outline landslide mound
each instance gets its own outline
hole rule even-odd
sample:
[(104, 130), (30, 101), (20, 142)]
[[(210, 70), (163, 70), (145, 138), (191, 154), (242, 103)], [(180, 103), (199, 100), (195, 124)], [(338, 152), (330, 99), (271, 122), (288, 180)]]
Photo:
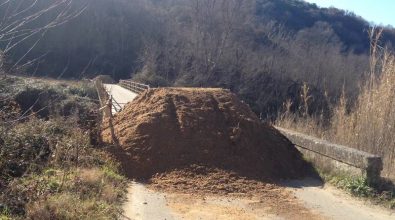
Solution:
[[(281, 178), (292, 178), (299, 177), (305, 174), (306, 164), (302, 159), (300, 154), (287, 139), (271, 126), (263, 124), (244, 102), (239, 100), (234, 94), (227, 90), (221, 89), (164, 88), (148, 90), (126, 106), (123, 111), (114, 116), (112, 124), (116, 138), (121, 148), (116, 150), (115, 154), (121, 160), (128, 175), (134, 178), (150, 178), (154, 175), (190, 167), (195, 164), (206, 167), (231, 171), (243, 176), (271, 180)], [(101, 133), (104, 141), (111, 141), (111, 130), (109, 126)]]

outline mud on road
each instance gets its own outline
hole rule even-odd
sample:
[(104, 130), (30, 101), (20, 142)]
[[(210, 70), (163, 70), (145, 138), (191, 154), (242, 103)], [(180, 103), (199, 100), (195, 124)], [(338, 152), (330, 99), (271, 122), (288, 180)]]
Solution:
[(231, 219), (238, 220), (242, 219), (249, 220), (276, 220), (280, 219), (303, 220), (310, 219), (315, 220), (319, 219), (326, 220), (347, 220), (351, 219), (366, 220), (390, 220), (395, 219), (395, 213), (391, 211), (354, 198), (347, 194), (328, 185), (324, 186), (318, 180), (307, 178), (308, 179), (288, 181), (284, 182), (282, 188), (277, 188), (272, 190), (272, 195), (246, 194), (241, 193), (237, 194), (221, 195), (190, 193), (186, 193), (171, 191), (166, 192), (162, 190), (159, 191), (152, 186), (142, 184), (134, 183), (129, 189), (128, 201), (124, 204), (126, 219), (142, 220), (151, 219), (162, 219), (173, 220), (183, 219), (226, 220)]
[(124, 206), (125, 214), (125, 219), (141, 220), (158, 219), (174, 220), (185, 219), (224, 220), (234, 219), (235, 220), (276, 219), (310, 219), (314, 220), (323, 219), (320, 215), (309, 210), (299, 203), (299, 201), (293, 197), (291, 192), (280, 188), (271, 191), (272, 195), (265, 194), (247, 195), (242, 193), (238, 194), (219, 195), (209, 194), (196, 194), (177, 192), (170, 192), (158, 191), (147, 185), (136, 183), (131, 183), (129, 190), (128, 199)]

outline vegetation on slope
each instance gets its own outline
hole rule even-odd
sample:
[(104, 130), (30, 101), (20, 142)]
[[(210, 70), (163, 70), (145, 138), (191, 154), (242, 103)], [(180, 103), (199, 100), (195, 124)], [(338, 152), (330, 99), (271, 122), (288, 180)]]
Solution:
[[(331, 116), (329, 120), (327, 118), (318, 116), (311, 116), (305, 112), (308, 108), (307, 104), (299, 106), (305, 113), (303, 114), (294, 114), (287, 109), (276, 122), (277, 126), (291, 129), (315, 136), (337, 143), (381, 156), (383, 160), (383, 166), (382, 176), (387, 179), (395, 180), (395, 138), (394, 140), (395, 126), (395, 55), (385, 50), (381, 50), (377, 45), (379, 35), (372, 43), (373, 47), (372, 49), (370, 77), (363, 85), (355, 103), (350, 103), (344, 94), (340, 98), (339, 104), (331, 107)], [(389, 201), (391, 208), (395, 203), (394, 195), (395, 189), (394, 185), (385, 180), (374, 188), (370, 188), (363, 179), (355, 180), (348, 177), (342, 177), (330, 176), (329, 181), (340, 187), (348, 190), (354, 194), (366, 197), (373, 197)], [(308, 94), (308, 87), (304, 86), (303, 99), (307, 103), (311, 97)]]
[[(381, 73), (372, 73), (372, 77), (365, 84), (362, 88), (355, 105), (350, 107), (345, 96), (342, 96), (339, 105), (332, 107), (332, 116), (329, 124), (318, 118), (312, 118), (307, 114), (300, 117), (288, 112), (276, 122), (279, 126), (291, 128), (335, 142), (356, 148), (368, 152), (382, 156), (384, 163), (384, 174), (388, 177), (395, 177), (395, 166), (394, 162), (395, 154), (395, 140), (393, 135), (395, 131), (395, 59), (393, 54), (384, 53), (374, 69)], [(306, 95), (305, 99), (311, 98)]]
[[(266, 118), (273, 118), (285, 100), (292, 99), (295, 110), (300, 94), (298, 90), (304, 81), (308, 83), (316, 103), (311, 104), (310, 110), (316, 112), (325, 111), (327, 103), (322, 103), (323, 90), (327, 91), (331, 102), (339, 96), (343, 84), (348, 84), (344, 91), (354, 98), (359, 92), (358, 83), (368, 69), (369, 40), (366, 32), (369, 28), (369, 24), (361, 18), (351, 13), (336, 9), (321, 9), (312, 4), (296, 0), (228, 0), (214, 1), (190, 0), (186, 1), (176, 0), (155, 1), (151, 0), (74, 0), (73, 7), (78, 8), (90, 3), (81, 15), (65, 24), (47, 31), (45, 35), (19, 64), (36, 60), (25, 67), (33, 73), (56, 77), (81, 78), (103, 73), (112, 75), (114, 79), (134, 77), (134, 79), (148, 83), (154, 86), (164, 86), (169, 85), (217, 87), (228, 88), (235, 92), (248, 102), (255, 112)], [(9, 63), (14, 63), (22, 57), (35, 41), (35, 36), (17, 47), (8, 55)], [(385, 30), (383, 42), (390, 46), (395, 40), (394, 31), (389, 27)], [(17, 71), (13, 65), (9, 65), (12, 71)]]
[(124, 177), (118, 174), (118, 166), (100, 147), (97, 134), (98, 130), (98, 107), (95, 90), (91, 84), (86, 82), (75, 82), (43, 80), (11, 77), (1, 80), (0, 103), (0, 207), (1, 219), (13, 218), (46, 219), (113, 219), (118, 217), (120, 212), (119, 206), (126, 186)]

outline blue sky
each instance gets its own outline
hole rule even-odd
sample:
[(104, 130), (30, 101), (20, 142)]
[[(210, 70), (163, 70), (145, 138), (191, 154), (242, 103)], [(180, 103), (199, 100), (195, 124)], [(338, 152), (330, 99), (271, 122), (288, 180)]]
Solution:
[(372, 22), (376, 24), (389, 25), (389, 24), (395, 27), (395, 0), (305, 0), (308, 2), (315, 3), (321, 7), (327, 7), (334, 6), (334, 7), (354, 12), (356, 14), (362, 17), (367, 21)]

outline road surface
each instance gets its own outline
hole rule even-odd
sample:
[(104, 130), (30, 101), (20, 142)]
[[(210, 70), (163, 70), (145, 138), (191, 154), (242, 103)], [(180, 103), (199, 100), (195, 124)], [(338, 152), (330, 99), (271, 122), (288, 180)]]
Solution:
[(158, 219), (174, 220), (176, 219), (171, 212), (167, 205), (166, 197), (163, 193), (155, 192), (146, 188), (146, 186), (139, 183), (133, 182), (129, 184), (127, 197), (127, 201), (124, 205), (124, 219), (134, 219), (132, 220), (145, 219), (149, 220), (152, 219)]
[[(118, 85), (114, 84), (104, 84), (104, 86), (106, 90), (120, 106), (123, 109), (125, 105), (129, 102), (130, 102), (136, 98), (138, 94), (133, 92)], [(113, 107), (112, 109), (112, 113), (114, 114), (117, 112), (116, 111)]]
[(285, 185), (288, 189), (292, 190), (297, 198), (302, 201), (306, 208), (319, 212), (325, 219), (344, 220), (352, 219), (365, 220), (395, 220), (395, 212), (383, 208), (378, 206), (374, 206), (366, 201), (360, 200), (347, 194), (343, 191), (335, 188), (329, 185), (321, 185), (320, 181), (310, 178), (302, 180), (297, 180), (286, 182)]
[[(279, 220), (286, 219), (306, 219), (306, 216), (300, 216), (297, 210), (283, 211), (283, 215), (279, 213), (274, 214), (269, 210), (276, 209), (275, 204), (271, 206), (256, 206), (260, 202), (253, 199), (238, 197), (227, 198), (223, 196), (216, 197), (212, 196), (204, 197), (192, 195), (157, 192), (142, 184), (133, 182), (129, 185), (127, 200), (124, 204), (124, 219), (143, 220), (157, 219), (170, 220), (193, 219), (211, 220), (246, 219)], [(395, 213), (383, 208), (369, 204), (365, 201), (354, 198), (342, 191), (330, 186), (321, 186), (316, 180), (310, 179), (291, 181), (284, 183), (284, 186), (295, 195), (296, 199), (308, 209), (313, 215), (312, 219), (345, 220), (353, 219), (364, 220), (395, 220)]]

